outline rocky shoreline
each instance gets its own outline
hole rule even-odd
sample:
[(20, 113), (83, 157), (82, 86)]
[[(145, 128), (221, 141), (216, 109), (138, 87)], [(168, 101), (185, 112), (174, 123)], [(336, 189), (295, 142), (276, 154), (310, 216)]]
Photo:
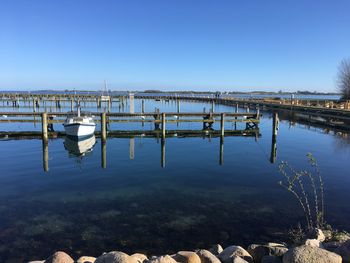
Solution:
[(285, 244), (276, 243), (256, 244), (251, 244), (245, 249), (240, 246), (232, 245), (223, 249), (221, 245), (217, 244), (207, 249), (200, 249), (193, 251), (180, 251), (172, 255), (150, 256), (143, 254), (137, 253), (130, 255), (119, 251), (115, 251), (104, 253), (96, 258), (91, 256), (83, 256), (76, 260), (76, 261), (66, 253), (61, 251), (56, 252), (45, 260), (33, 261), (27, 263), (129, 263), (317, 263), (350, 263), (350, 235), (343, 233), (335, 238), (332, 234), (326, 232), (319, 229), (313, 229), (300, 243), (289, 246)]

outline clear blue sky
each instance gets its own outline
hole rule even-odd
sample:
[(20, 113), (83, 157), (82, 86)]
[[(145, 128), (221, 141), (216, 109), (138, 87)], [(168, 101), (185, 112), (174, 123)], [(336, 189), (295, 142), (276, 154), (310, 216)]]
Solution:
[(295, 0), (230, 0), (226, 1), (214, 0), (112, 0), (108, 1), (98, 0), (41, 0), (2, 0), (0, 4), (0, 89), (38, 89), (53, 88), (100, 89), (105, 78), (109, 83), (109, 88), (125, 90), (131, 89), (198, 90), (233, 90), (250, 91), (254, 90), (289, 91), (302, 90), (335, 91), (337, 67), (341, 59), (350, 56), (350, 0), (313, 1)]

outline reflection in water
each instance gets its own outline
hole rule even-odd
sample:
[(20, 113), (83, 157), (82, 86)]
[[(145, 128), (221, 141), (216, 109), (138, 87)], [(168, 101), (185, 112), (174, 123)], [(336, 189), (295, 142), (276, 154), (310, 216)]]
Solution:
[(65, 149), (69, 152), (69, 156), (82, 157), (89, 153), (93, 150), (93, 148), (96, 143), (96, 139), (94, 135), (90, 137), (83, 140), (72, 139), (71, 137), (67, 136), (65, 138), (64, 145)]
[(48, 172), (49, 170), (49, 166), (48, 161), (49, 157), (48, 146), (48, 142), (44, 140), (42, 140), (43, 157), (43, 168), (45, 172)]

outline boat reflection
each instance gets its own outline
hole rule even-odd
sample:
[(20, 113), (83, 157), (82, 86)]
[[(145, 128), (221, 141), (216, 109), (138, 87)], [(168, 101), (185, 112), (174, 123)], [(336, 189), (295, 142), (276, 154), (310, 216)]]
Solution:
[(83, 157), (91, 152), (92, 152), (93, 148), (96, 143), (96, 139), (94, 135), (91, 136), (82, 140), (81, 139), (79, 140), (73, 137), (67, 136), (65, 137), (64, 146), (67, 151), (68, 151), (69, 155), (69, 157)]

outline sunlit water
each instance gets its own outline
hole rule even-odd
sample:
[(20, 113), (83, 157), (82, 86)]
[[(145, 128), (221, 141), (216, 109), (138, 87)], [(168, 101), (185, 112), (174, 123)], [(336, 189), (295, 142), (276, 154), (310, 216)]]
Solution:
[[(277, 158), (275, 163), (270, 163), (272, 128), (272, 120), (269, 112), (264, 112), (260, 127), (260, 137), (225, 137), (223, 147), (223, 164), (219, 166), (220, 152), (220, 138), (167, 138), (165, 144), (165, 167), (161, 167), (161, 143), (155, 138), (138, 137), (133, 139), (109, 138), (106, 144), (106, 169), (101, 168), (101, 143), (98, 137), (92, 151), (77, 158), (65, 148), (65, 138), (49, 140), (48, 172), (43, 171), (42, 140), (0, 140), (1, 171), (0, 176), (0, 262), (21, 262), (25, 260), (44, 259), (54, 251), (63, 250), (75, 257), (82, 255), (99, 256), (103, 251), (118, 250), (129, 252), (146, 252), (150, 254), (172, 253), (182, 249), (206, 248), (213, 243), (246, 245), (253, 242), (272, 241), (283, 241), (287, 230), (300, 222), (304, 225), (304, 216), (294, 197), (277, 183), (283, 178), (278, 171), (278, 165), (283, 159), (297, 168), (308, 168), (306, 154), (311, 151), (319, 163), (325, 187), (326, 221), (337, 229), (350, 230), (350, 189), (350, 145), (345, 133), (330, 132), (285, 120), (281, 121), (277, 139)], [(41, 130), (40, 122), (35, 128), (31, 123), (1, 123), (0, 130)], [(161, 111), (176, 112), (176, 103), (146, 101), (146, 111), (153, 111), (156, 106)], [(181, 111), (203, 112), (203, 106), (209, 111), (211, 104), (182, 102)], [(112, 129), (153, 129), (154, 125), (146, 122), (143, 127), (139, 124), (112, 124)], [(167, 125), (167, 129), (201, 129), (201, 124), (189, 124), (181, 123), (178, 128), (175, 123)], [(233, 108), (216, 104), (216, 112), (234, 112)], [(136, 99), (135, 110), (140, 111), (141, 103)], [(116, 103), (111, 109), (117, 113), (120, 109)], [(55, 130), (63, 130), (61, 124), (55, 124)], [(232, 128), (232, 124), (226, 124), (226, 129)], [(88, 110), (97, 111), (91, 105)], [(129, 111), (126, 104), (124, 110)]]

